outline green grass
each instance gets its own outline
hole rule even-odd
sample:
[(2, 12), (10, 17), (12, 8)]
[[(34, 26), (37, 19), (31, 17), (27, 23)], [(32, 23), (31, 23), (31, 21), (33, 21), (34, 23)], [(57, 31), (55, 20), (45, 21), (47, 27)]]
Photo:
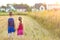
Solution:
[[(26, 15), (30, 12), (13, 12), (13, 15)], [(9, 13), (4, 12), (0, 12), (0, 16), (8, 16)]]
[(29, 13), (27, 12), (14, 12), (14, 15), (27, 15)]
[(5, 12), (0, 12), (0, 16), (5, 16), (9, 14)]

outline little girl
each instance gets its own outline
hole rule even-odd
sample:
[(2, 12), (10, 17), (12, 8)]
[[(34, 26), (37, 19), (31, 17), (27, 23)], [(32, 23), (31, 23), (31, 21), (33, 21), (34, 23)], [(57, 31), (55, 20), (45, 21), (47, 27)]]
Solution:
[(17, 31), (17, 35), (21, 37), (23, 36), (23, 29), (22, 18), (20, 17), (18, 18), (19, 22), (19, 25)]

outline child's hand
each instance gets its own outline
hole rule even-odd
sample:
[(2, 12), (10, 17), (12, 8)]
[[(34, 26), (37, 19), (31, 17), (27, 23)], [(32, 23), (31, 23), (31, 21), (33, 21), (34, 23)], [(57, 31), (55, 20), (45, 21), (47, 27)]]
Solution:
[(15, 27), (15, 32), (17, 30)]

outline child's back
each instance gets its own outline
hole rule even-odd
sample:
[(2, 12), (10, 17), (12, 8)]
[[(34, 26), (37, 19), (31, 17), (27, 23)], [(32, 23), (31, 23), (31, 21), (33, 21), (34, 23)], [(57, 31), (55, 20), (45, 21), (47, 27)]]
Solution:
[(9, 40), (10, 40), (11, 36), (13, 40), (13, 36), (15, 31), (14, 20), (14, 18), (12, 16), (12, 12), (9, 13), (10, 18), (8, 18), (8, 36)]
[(23, 24), (21, 23), (20, 22), (18, 27), (20, 28), (17, 29), (22, 30), (23, 30)]
[(14, 19), (13, 18), (9, 18), (8, 21), (8, 26), (13, 26), (14, 28)]
[(23, 19), (19, 18), (19, 25), (17, 31), (17, 35), (23, 35), (23, 27), (22, 20)]

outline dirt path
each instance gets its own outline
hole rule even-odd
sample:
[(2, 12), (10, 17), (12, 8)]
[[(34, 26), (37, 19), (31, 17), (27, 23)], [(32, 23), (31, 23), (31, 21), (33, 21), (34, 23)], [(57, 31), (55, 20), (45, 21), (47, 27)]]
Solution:
[[(41, 27), (35, 20), (30, 17), (26, 16), (20, 16), (23, 18), (24, 30), (24, 38), (23, 36), (22, 40), (60, 40), (58, 38), (54, 38), (49, 32)], [(4, 17), (4, 18), (2, 17), (4, 16), (1, 17), (0, 18), (1, 18), (0, 21), (2, 18), (3, 20), (0, 24), (0, 31), (1, 29), (0, 34), (0, 39), (3, 40), (7, 40), (8, 36), (7, 29), (7, 18), (9, 17), (5, 16)], [(14, 16), (15, 20), (16, 28), (17, 29), (18, 25), (17, 27), (18, 23), (18, 19), (17, 21), (18, 17), (19, 16)], [(17, 38), (19, 37), (17, 36), (16, 33), (15, 31), (14, 38), (16, 40), (21, 40)], [(3, 22), (4, 22), (4, 23), (3, 24)]]

